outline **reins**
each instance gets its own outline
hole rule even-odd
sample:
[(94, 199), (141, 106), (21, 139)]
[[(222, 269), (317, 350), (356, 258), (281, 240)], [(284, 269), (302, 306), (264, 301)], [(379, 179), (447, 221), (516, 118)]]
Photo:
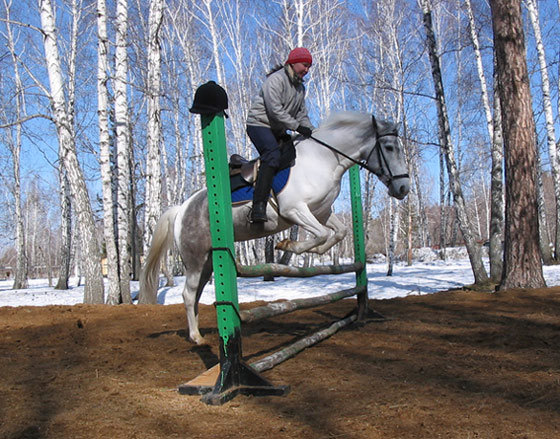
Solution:
[(380, 138), (388, 136), (393, 136), (398, 137), (397, 133), (390, 133), (379, 135), (376, 130), (376, 142), (365, 161), (359, 161), (354, 159), (343, 152), (328, 144), (320, 140), (313, 136), (310, 136), (310, 138), (318, 143), (323, 146), (336, 153), (341, 155), (353, 163), (366, 170), (375, 174), (375, 171), (368, 166), (367, 163), (373, 151), (377, 149), (379, 155), (380, 161), (384, 163), (388, 173), (389, 173), (389, 179), (390, 181), (402, 178), (410, 178), (408, 173), (393, 175), (388, 162), (383, 152), (379, 142)]
[[(355, 164), (359, 166), (364, 169), (368, 170), (370, 172), (375, 172), (367, 166), (364, 162), (358, 161), (349, 156), (341, 151), (322, 141), (313, 136), (308, 137), (337, 154), (341, 155)], [(375, 149), (375, 147), (371, 150)]]

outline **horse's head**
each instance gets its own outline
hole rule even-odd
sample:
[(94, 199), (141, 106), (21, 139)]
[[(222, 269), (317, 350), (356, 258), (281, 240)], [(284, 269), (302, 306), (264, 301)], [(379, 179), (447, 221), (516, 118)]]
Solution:
[(375, 144), (366, 157), (366, 165), (368, 169), (375, 173), (378, 177), (388, 188), (389, 195), (400, 200), (404, 198), (408, 193), (410, 188), (410, 180), (406, 163), (402, 149), (398, 140), (398, 131), (396, 123), (385, 121), (378, 121), (372, 116), (373, 125), (375, 133)]

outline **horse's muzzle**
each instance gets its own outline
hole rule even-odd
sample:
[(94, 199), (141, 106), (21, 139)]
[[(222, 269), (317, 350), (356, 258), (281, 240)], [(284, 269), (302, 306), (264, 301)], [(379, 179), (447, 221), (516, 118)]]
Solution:
[(406, 182), (402, 181), (396, 182), (394, 181), (389, 187), (389, 195), (399, 200), (401, 200), (405, 198), (409, 192), (410, 188), (408, 181), (408, 180)]

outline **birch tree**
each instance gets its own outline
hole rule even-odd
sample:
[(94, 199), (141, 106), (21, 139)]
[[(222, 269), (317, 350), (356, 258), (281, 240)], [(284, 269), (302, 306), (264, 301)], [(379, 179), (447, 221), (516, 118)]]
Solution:
[(397, 203), (394, 199), (390, 197), (388, 205), (389, 212), (389, 216), (388, 251), (388, 265), (387, 276), (392, 276), (395, 259), (395, 248), (398, 234), (399, 214), (399, 208)]
[(344, 74), (350, 44), (357, 39), (357, 35), (352, 35), (350, 29), (345, 25), (343, 3), (338, 0), (316, 0), (314, 4), (310, 5), (309, 29), (308, 33), (311, 47), (314, 58), (314, 66), (311, 74), (312, 80), (309, 85), (310, 94), (315, 96), (315, 101), (318, 108), (318, 118), (322, 120), (332, 112), (334, 105), (340, 98), (340, 88), (341, 84), (339, 80)]
[[(503, 268), (503, 244), (504, 220), (504, 205), (503, 201), (504, 197), (502, 180), (503, 178), (503, 150), (504, 146), (502, 130), (501, 103), (497, 85), (495, 86), (493, 94), (494, 98), (493, 116), (493, 123), (491, 155), (491, 214), (489, 234), (489, 249), (490, 275), (493, 282), (497, 282), (501, 279)], [(497, 84), (497, 77), (494, 73), (494, 84)]]
[[(305, 24), (308, 20), (308, 16), (312, 8), (312, 4), (313, 0), (274, 0), (273, 3), (277, 4), (280, 8), (280, 24), (279, 28), (273, 28), (267, 23), (261, 23), (261, 26), (270, 33), (271, 33), (281, 42), (276, 51), (279, 54), (290, 50), (296, 47), (301, 47), (305, 45), (307, 31)], [(270, 10), (269, 2), (264, 2), (266, 10)]]
[[(28, 288), (28, 264), (26, 246), (26, 240), (22, 207), (21, 172), (22, 127), (20, 123), (16, 123), (14, 127), (9, 127), (5, 129), (6, 133), (6, 144), (11, 153), (13, 177), (14, 216), (16, 233), (16, 254), (17, 254), (13, 288), (18, 289)], [(25, 117), (24, 85), (21, 78), (19, 65), (16, 52), (16, 42), (12, 27), (10, 13), (12, 2), (4, 1), (4, 5), (6, 13), (6, 37), (8, 49), (12, 62), (13, 68), (15, 91), (15, 112), (14, 116), (17, 122)], [(6, 122), (8, 122), (6, 114), (5, 116)]]
[[(398, 3), (391, 1), (377, 2), (376, 16), (379, 24), (374, 28), (377, 38), (376, 47), (377, 53), (377, 63), (380, 67), (377, 75), (376, 82), (381, 89), (380, 93), (381, 97), (376, 109), (388, 117), (401, 123), (403, 132), (401, 137), (404, 154), (409, 174), (413, 174), (411, 161), (414, 156), (409, 149), (408, 134), (408, 123), (405, 106), (405, 51), (403, 45), (401, 32), (403, 27), (404, 16)], [(409, 259), (412, 252), (412, 221), (413, 199), (415, 195), (419, 205), (421, 205), (421, 191), (419, 185), (414, 187), (415, 192), (403, 205), (390, 200), (389, 207), (391, 211), (390, 219), (389, 248), (389, 266), (388, 275), (392, 274), (395, 257), (394, 253), (397, 243), (400, 219), (400, 206), (406, 207), (406, 217), (408, 224), (407, 232), (408, 236), (407, 242)]]
[[(183, 82), (178, 82), (181, 86), (173, 91), (173, 107), (174, 117), (180, 119), (182, 115), (180, 112), (181, 106), (179, 102), (186, 98), (188, 99), (183, 106), (189, 108), (197, 88), (201, 85), (209, 67), (210, 62), (200, 62), (209, 58), (203, 47), (191, 36), (201, 32), (201, 25), (197, 26), (198, 22), (194, 14), (184, 12), (192, 9), (190, 0), (181, 0), (175, 5), (170, 5), (167, 10), (168, 14), (169, 31), (178, 57), (183, 60), (184, 73), (180, 76)], [(200, 125), (200, 116), (193, 117), (187, 111), (183, 118), (188, 121), (186, 138), (191, 139), (187, 144), (185, 168), (188, 173), (189, 181), (184, 183), (186, 187), (197, 188), (203, 184), (203, 146)], [(187, 195), (183, 192), (182, 196)]]
[(85, 277), (84, 303), (104, 303), (104, 290), (99, 247), (97, 242), (95, 225), (89, 197), (82, 170), (77, 155), (74, 130), (72, 120), (68, 113), (66, 99), (64, 95), (64, 85), (57, 42), (55, 18), (50, 0), (38, 0), (40, 13), (44, 47), (50, 90), (50, 98), (54, 122), (57, 130), (60, 152), (60, 158), (66, 170), (74, 203), (81, 245), (82, 260)]
[[(539, 19), (538, 6), (536, 0), (525, 0), (533, 30), (535, 41), (541, 79), (541, 86), (544, 112), (545, 116), (546, 136), (553, 182), (556, 205), (560, 206), (560, 162), (558, 155), (551, 98), (550, 83), (547, 66), (545, 49), (544, 48)], [(555, 261), (560, 261), (560, 209), (556, 208), (556, 230), (554, 242), (555, 251), (554, 256)]]
[(130, 182), (131, 176), (130, 165), (131, 161), (127, 90), (128, 62), (127, 51), (128, 13), (128, 0), (118, 0), (116, 11), (116, 38), (114, 91), (115, 89), (115, 113), (117, 162), (117, 233), (118, 237), (120, 296), (118, 303), (131, 303), (130, 284), (130, 278), (132, 270), (129, 236), (130, 230), (130, 214), (131, 197)]
[(545, 286), (538, 240), (538, 221), (535, 185), (536, 175), (536, 162), (535, 127), (532, 110), (532, 104), (526, 60), (526, 53), (520, 0), (490, 0), (499, 91), (502, 111), (503, 131), (505, 150), (506, 202), (504, 264), (503, 272), (499, 290), (511, 288), (537, 288)]
[(552, 264), (553, 260), (552, 255), (551, 242), (548, 227), (548, 223), (546, 215), (545, 195), (543, 177), (542, 165), (540, 153), (536, 153), (536, 166), (537, 178), (536, 182), (537, 202), (537, 206), (539, 225), (539, 245), (544, 265), (545, 264)]
[(220, 30), (218, 26), (213, 7), (214, 1), (212, 0), (201, 0), (201, 6), (198, 1), (193, 3), (193, 7), (197, 9), (201, 13), (201, 17), (198, 18), (207, 29), (210, 38), (212, 58), (214, 65), (216, 76), (216, 82), (227, 90), (225, 83), (225, 76), (221, 53), (222, 43)]
[(59, 185), (60, 217), (60, 249), (61, 255), (59, 275), (55, 289), (65, 290), (69, 288), (70, 268), (73, 242), (72, 237), (72, 203), (68, 177), (63, 164), (59, 163), (58, 169)]
[(486, 77), (484, 70), (478, 35), (476, 31), (476, 26), (474, 14), (472, 8), (471, 0), (464, 0), (466, 5), (470, 36), (473, 47), (476, 63), (478, 78), (480, 83), (481, 99), (486, 120), (486, 125), (489, 137), (489, 139), (493, 139), (493, 119), (488, 92)]
[(489, 231), (490, 243), (489, 257), (490, 267), (490, 278), (495, 282), (500, 281), (502, 270), (502, 259), (503, 255), (502, 248), (503, 224), (503, 187), (502, 183), (503, 173), (502, 163), (503, 159), (503, 141), (501, 131), (501, 119), (499, 102), (499, 96), (494, 95), (494, 110), (493, 114), (490, 106), (486, 76), (484, 71), (480, 47), (472, 5), (470, 0), (465, 0), (469, 25), (470, 35), (475, 57), (481, 93), (481, 99), (485, 114), (487, 130), (491, 144), (491, 214)]
[(160, 37), (163, 18), (163, 0), (151, 0), (149, 14), (148, 57), (148, 75), (147, 84), (148, 118), (146, 172), (145, 214), (144, 227), (144, 253), (146, 254), (149, 247), (154, 229), (161, 212), (161, 166), (162, 154), (160, 146), (162, 142), (161, 125), (160, 91), (161, 85), (161, 48)]
[(450, 187), (452, 191), (459, 224), (466, 246), (476, 283), (480, 284), (488, 281), (488, 277), (482, 261), (481, 251), (471, 231), (462, 190), (460, 182), (452, 144), (444, 91), (439, 58), (437, 51), (435, 34), (433, 30), (430, 0), (420, 0), (422, 9), (432, 73), (436, 97), (439, 131), (439, 138), (441, 147), (444, 153), (449, 179)]
[(97, 79), (99, 146), (100, 154), (100, 167), (102, 186), (103, 208), (103, 227), (106, 253), (108, 286), (107, 304), (118, 304), (120, 299), (119, 259), (116, 241), (113, 178), (111, 154), (111, 142), (109, 130), (109, 100), (108, 96), (109, 70), (108, 56), (109, 50), (109, 42), (107, 32), (107, 9), (105, 0), (97, 0), (97, 52), (98, 60)]
[(236, 152), (247, 157), (251, 157), (251, 145), (245, 133), (247, 116), (255, 88), (251, 85), (256, 82), (255, 73), (259, 71), (256, 67), (256, 52), (246, 50), (247, 41), (251, 40), (252, 36), (249, 32), (254, 32), (247, 23), (248, 8), (250, 4), (237, 0), (226, 2), (221, 2), (219, 8), (223, 23), (221, 27), (227, 49), (225, 55), (233, 67), (233, 74), (228, 84), (229, 107), (236, 110), (230, 113), (234, 147)]

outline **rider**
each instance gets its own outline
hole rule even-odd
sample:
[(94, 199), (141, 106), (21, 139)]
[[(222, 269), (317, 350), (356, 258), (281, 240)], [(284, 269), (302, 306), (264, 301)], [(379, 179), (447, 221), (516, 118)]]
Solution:
[(296, 131), (308, 139), (311, 135), (314, 128), (309, 119), (305, 103), (305, 88), (303, 84), (303, 78), (308, 73), (312, 63), (312, 56), (306, 48), (298, 47), (291, 51), (284, 66), (278, 66), (268, 75), (259, 93), (252, 104), (247, 117), (247, 134), (259, 153), (261, 162), (255, 187), (250, 221), (254, 223), (267, 222), (266, 208), (273, 178), (280, 164), (281, 152), (279, 141), (287, 135), (286, 130)]

